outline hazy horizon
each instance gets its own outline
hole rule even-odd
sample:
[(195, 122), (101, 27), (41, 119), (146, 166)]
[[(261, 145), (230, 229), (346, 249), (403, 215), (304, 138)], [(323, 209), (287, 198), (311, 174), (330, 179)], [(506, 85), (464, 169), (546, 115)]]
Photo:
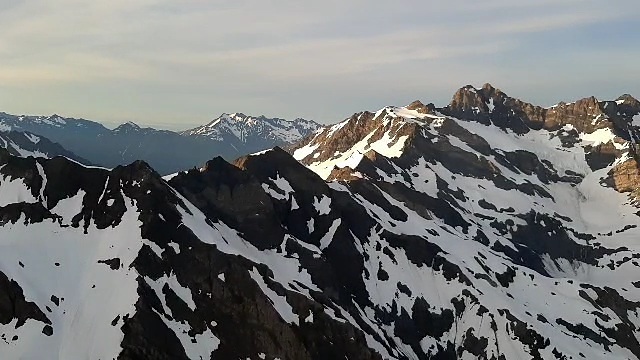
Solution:
[(178, 130), (205, 124), (222, 113), (241, 113), (291, 119), (300, 117), (324, 123), (337, 122), (358, 111), (378, 109), (386, 105), (405, 105), (416, 99), (442, 106), (448, 103), (455, 90), (468, 83), (479, 87), (487, 81), (511, 95), (544, 107), (593, 95), (601, 99), (613, 99), (626, 92), (640, 98), (640, 71), (636, 70), (640, 52), (639, 2), (626, 0), (609, 3), (587, 0), (543, 1), (465, 1), (429, 4), (414, 0), (403, 2), (403, 6), (382, 1), (328, 1), (320, 3), (241, 1), (210, 1), (188, 0), (175, 4), (167, 0), (127, 0), (83, 2), (77, 0), (35, 1), (0, 0), (0, 20), (3, 24), (0, 47), (3, 65), (0, 69), (0, 111), (14, 114), (57, 115), (95, 120), (111, 127), (129, 121), (145, 126)]

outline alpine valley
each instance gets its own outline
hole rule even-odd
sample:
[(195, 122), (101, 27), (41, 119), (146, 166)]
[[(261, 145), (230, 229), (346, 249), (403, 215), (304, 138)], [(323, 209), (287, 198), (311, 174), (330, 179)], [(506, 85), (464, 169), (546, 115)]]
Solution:
[[(79, 121), (65, 131), (38, 132), (17, 118), (4, 116), (5, 128), (30, 131), (19, 141), (0, 136), (7, 150), (0, 150), (0, 353), (3, 359), (514, 359), (640, 359), (640, 153), (640, 102), (627, 94), (609, 102), (589, 98), (545, 108), (525, 103), (487, 84), (480, 88), (465, 85), (444, 108), (419, 102), (357, 114), (324, 129), (310, 122), (285, 123), (237, 114), (225, 115), (200, 128), (161, 136), (219, 141), (232, 135), (237, 139), (229, 147), (251, 142), (270, 149), (226, 161), (217, 147), (197, 154), (209, 157), (196, 168), (163, 177), (180, 161), (158, 171), (143, 161), (118, 166), (126, 157), (102, 163), (76, 139), (95, 125)], [(60, 148), (35, 149), (45, 137), (102, 168), (89, 165)], [(280, 147), (253, 139), (266, 132), (283, 141)], [(111, 133), (154, 132), (129, 124)], [(61, 119), (45, 118), (45, 125), (57, 127)], [(164, 166), (158, 159), (151, 166)]]

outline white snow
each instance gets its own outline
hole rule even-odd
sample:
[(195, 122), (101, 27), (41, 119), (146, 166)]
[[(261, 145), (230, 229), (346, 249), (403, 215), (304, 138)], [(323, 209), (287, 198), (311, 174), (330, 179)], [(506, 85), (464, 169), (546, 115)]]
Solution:
[(230, 114), (224, 114), (205, 125), (183, 132), (186, 135), (194, 135), (205, 136), (218, 141), (225, 141), (232, 137), (241, 142), (246, 143), (255, 137), (277, 143), (285, 143), (290, 144), (301, 140), (304, 136), (320, 127), (320, 125), (304, 119), (287, 120), (275, 118), (257, 117), (249, 116), (239, 113), (234, 113)]
[(250, 156), (256, 156), (265, 154), (272, 150), (271, 148), (267, 149), (261, 151), (255, 152), (249, 155)]
[(322, 196), (319, 200), (316, 196), (314, 199), (314, 207), (320, 216), (321, 215), (326, 215), (330, 213), (331, 209), (330, 210), (331, 199), (325, 195), (322, 195)]
[(355, 152), (348, 158), (344, 161), (336, 165), (337, 167), (341, 168), (348, 167), (352, 169), (355, 169), (362, 160), (364, 156), (364, 155), (358, 152)]
[(174, 273), (171, 273), (169, 277), (166, 280), (166, 282), (169, 286), (187, 305), (191, 310), (195, 310), (196, 305), (193, 300), (191, 290), (181, 285), (178, 280)]
[[(276, 179), (271, 179), (272, 182), (276, 187), (279, 191), (277, 191), (269, 185), (264, 183), (261, 185), (264, 191), (270, 196), (275, 199), (282, 200), (287, 200), (293, 195), (294, 191), (290, 184), (285, 178), (280, 176), (280, 174), (276, 174)], [(294, 205), (297, 206), (297, 203), (295, 203), (295, 197), (292, 203), (292, 209), (295, 208)], [(281, 194), (282, 191), (285, 194)]]
[(40, 189), (39, 200), (45, 204), (46, 204), (46, 199), (44, 194), (45, 192), (48, 180), (46, 174), (42, 165), (38, 162), (36, 162), (36, 167), (38, 171), (38, 174), (42, 180), (41, 188)]
[(349, 123), (349, 119), (348, 119), (331, 126), (327, 131), (327, 135), (325, 136), (330, 136), (341, 129), (346, 125)]
[(10, 139), (8, 143), (9, 144), (5, 143), (5, 147), (9, 148), (13, 148), (18, 154), (21, 157), (30, 157), (28, 156), (39, 158), (48, 158), (49, 156), (45, 153), (42, 152), (38, 150), (28, 150), (21, 147), (12, 141)]
[(166, 181), (169, 181), (176, 176), (182, 172), (175, 172), (177, 173), (173, 173), (168, 175), (163, 176), (162, 179)]
[(314, 232), (314, 219), (313, 217), (309, 219), (307, 223), (307, 226), (309, 233), (310, 234)]
[(421, 113), (416, 110), (412, 110), (408, 109), (405, 107), (396, 107), (392, 109), (392, 115), (406, 119), (421, 119), (425, 117), (426, 115)]
[[(401, 155), (408, 137), (405, 135), (399, 136), (398, 131), (404, 126), (411, 123), (424, 124), (429, 119), (432, 124), (442, 120), (442, 115), (422, 114), (415, 110), (410, 110), (405, 107), (386, 107), (374, 113), (374, 118), (382, 122), (382, 127), (372, 131), (361, 139), (345, 152), (338, 152), (334, 154), (328, 160), (322, 161), (313, 160), (318, 157), (320, 146), (325, 139), (330, 137), (337, 131), (345, 126), (350, 122), (362, 122), (362, 115), (354, 119), (348, 119), (319, 133), (308, 143), (294, 152), (294, 158), (301, 161), (313, 154), (315, 155), (305, 162), (309, 168), (326, 180), (335, 167), (343, 167), (356, 164), (358, 154), (364, 154), (372, 149), (385, 157), (397, 157)], [(376, 141), (370, 140), (379, 137)]]
[[(123, 336), (119, 326), (111, 326), (111, 321), (118, 316), (134, 315), (137, 296), (137, 274), (128, 268), (143, 243), (140, 237), (138, 213), (129, 207), (117, 227), (98, 230), (91, 224), (86, 235), (81, 228), (68, 227), (63, 229), (56, 223), (46, 221), (26, 226), (20, 221), (0, 227), (0, 270), (21, 285), (26, 299), (35, 302), (42, 310), (47, 304), (53, 311), (45, 313), (53, 323), (54, 332), (51, 337), (42, 337), (40, 333), (44, 324), (31, 320), (17, 331), (19, 338), (10, 344), (0, 343), (0, 352), (7, 358), (41, 359), (54, 357), (63, 359), (116, 358), (120, 350), (120, 343)], [(63, 223), (68, 224), (80, 208), (84, 194), (80, 192), (74, 197), (60, 201), (51, 211), (63, 217)], [(109, 266), (97, 262), (118, 257), (124, 265), (118, 270), (111, 270)], [(63, 299), (58, 307), (50, 301), (51, 294)], [(0, 325), (1, 331), (5, 332), (7, 326)], [(18, 260), (24, 264), (24, 268), (18, 265)], [(1, 184), (0, 189), (5, 189), (5, 184)]]
[(580, 138), (584, 141), (589, 142), (591, 145), (596, 146), (601, 144), (605, 144), (614, 141), (615, 135), (610, 128), (601, 128), (589, 134), (583, 134), (585, 133), (580, 134)]
[(295, 210), (300, 208), (294, 196), (292, 196), (291, 199), (292, 201), (291, 210)]
[(24, 184), (24, 180), (20, 178), (12, 179), (8, 177), (0, 177), (0, 206), (5, 206), (9, 204), (22, 202), (31, 203), (39, 202), (34, 196), (29, 188)]
[(249, 272), (252, 278), (258, 285), (262, 291), (271, 301), (275, 309), (284, 321), (290, 323), (299, 324), (299, 318), (287, 301), (286, 297), (278, 295), (275, 291), (268, 287), (261, 274), (254, 268)]
[(168, 245), (169, 246), (173, 249), (176, 254), (180, 254), (180, 249), (178, 244), (174, 242), (169, 242)]
[(314, 152), (319, 146), (320, 145), (311, 145), (311, 143), (310, 143), (294, 151), (293, 156), (296, 160), (301, 160), (305, 158)]
[[(190, 327), (187, 323), (173, 319), (173, 321), (159, 313), (156, 313), (168, 327), (173, 331), (180, 341), (188, 357), (192, 359), (205, 359), (210, 358), (211, 353), (216, 350), (220, 342), (218, 338), (212, 333), (211, 328), (207, 328), (202, 334), (197, 334), (193, 337), (189, 335)], [(161, 303), (164, 312), (168, 314), (172, 314), (171, 310), (166, 303), (166, 297), (162, 290), (166, 284), (179, 297), (184, 301), (191, 310), (195, 309), (195, 305), (192, 298), (191, 291), (180, 284), (173, 273), (169, 277), (165, 276), (157, 280), (153, 280), (147, 277), (143, 278), (156, 294)]]
[(323, 250), (327, 248), (333, 240), (335, 233), (337, 229), (341, 223), (341, 219), (336, 219), (332, 224), (329, 230), (328, 230), (320, 241), (320, 250)]
[(304, 319), (304, 322), (312, 323), (314, 322), (314, 318), (313, 313), (314, 312), (310, 311), (308, 316)]
[(145, 245), (149, 246), (154, 253), (160, 258), (162, 258), (163, 249), (160, 246), (153, 242), (145, 239), (144, 242)]
[(30, 141), (34, 144), (38, 144), (39, 143), (41, 139), (36, 135), (28, 133), (24, 133), (24, 136)]

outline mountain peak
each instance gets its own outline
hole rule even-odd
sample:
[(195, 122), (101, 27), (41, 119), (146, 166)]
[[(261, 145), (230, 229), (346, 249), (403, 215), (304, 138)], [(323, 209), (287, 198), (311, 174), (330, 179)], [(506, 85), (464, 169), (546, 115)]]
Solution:
[(429, 103), (428, 105), (423, 104), (420, 100), (416, 100), (414, 101), (405, 107), (409, 110), (414, 110), (422, 114), (428, 114), (432, 113), (436, 110), (434, 105), (433, 103)]
[(484, 92), (489, 92), (494, 88), (490, 85), (486, 84), (487, 88), (478, 89), (471, 85), (464, 86), (455, 93), (450, 103), (446, 108), (446, 112), (453, 116), (468, 119), (473, 119), (484, 123), (488, 123), (488, 113), (492, 110), (489, 106), (489, 96)]
[(232, 162), (233, 164), (239, 168), (245, 170), (249, 168), (257, 167), (261, 168), (268, 165), (269, 168), (288, 167), (300, 167), (301, 165), (287, 152), (278, 146), (273, 147), (275, 148), (255, 154), (241, 157)]
[(577, 107), (585, 108), (584, 109), (585, 112), (590, 113), (599, 112), (600, 110), (600, 101), (594, 96), (590, 96), (582, 99), (577, 100), (574, 104)]
[(491, 98), (496, 96), (500, 96), (507, 97), (507, 95), (498, 88), (487, 82), (481, 86), (483, 87), (477, 88), (472, 85), (466, 85), (462, 87), (454, 94), (453, 99), (458, 101), (466, 99), (474, 99), (483, 101), (487, 101)]
[(141, 127), (135, 123), (131, 121), (129, 121), (120, 125), (113, 130), (119, 132), (126, 131), (136, 131), (141, 130)]
[(624, 104), (629, 105), (635, 107), (640, 107), (640, 101), (631, 95), (629, 94), (623, 94), (616, 99), (617, 104)]
[(227, 119), (237, 121), (245, 121), (250, 118), (253, 118), (250, 116), (248, 116), (243, 113), (237, 112), (233, 113), (224, 113), (217, 119)]
[(482, 89), (484, 90), (493, 91), (497, 90), (493, 85), (487, 82), (488, 83), (483, 84)]

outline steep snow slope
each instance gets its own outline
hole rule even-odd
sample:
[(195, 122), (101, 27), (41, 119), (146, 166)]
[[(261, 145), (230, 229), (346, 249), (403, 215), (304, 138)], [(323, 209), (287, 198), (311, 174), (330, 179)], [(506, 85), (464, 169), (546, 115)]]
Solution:
[[(267, 264), (285, 279), (314, 286), (308, 276), (298, 272), (300, 262), (276, 251), (254, 245), (224, 223), (206, 216), (163, 181), (158, 174), (141, 162), (111, 170), (84, 167), (66, 159), (18, 158), (0, 149), (0, 245), (3, 249), (0, 256), (0, 353), (11, 358), (53, 358), (188, 359), (211, 358), (260, 358), (262, 354), (280, 354), (281, 358), (324, 358), (352, 352), (355, 358), (371, 358), (372, 353), (352, 326), (318, 315), (323, 322), (303, 336), (288, 326), (300, 323), (296, 314), (280, 319), (288, 305)], [(321, 306), (308, 300), (298, 298), (296, 303), (309, 309)], [(304, 318), (312, 322), (307, 309)]]
[[(60, 157), (51, 160), (13, 157), (6, 152), (0, 152), (0, 211), (2, 222), (0, 229), (0, 279), (9, 278), (17, 296), (5, 293), (6, 298), (0, 297), (0, 329), (1, 336), (0, 351), (6, 358), (50, 359), (70, 359), (125, 358), (123, 335), (136, 331), (144, 296), (141, 286), (171, 293), (188, 303), (189, 291), (181, 286), (174, 275), (143, 277), (134, 264), (146, 250), (159, 247), (149, 241), (145, 229), (151, 216), (163, 216), (149, 211), (149, 202), (155, 191), (170, 191), (145, 164), (137, 163), (125, 168), (119, 167), (111, 171), (97, 168), (88, 168)], [(215, 347), (215, 338), (208, 329), (189, 336), (181, 352), (194, 359), (201, 353), (208, 355)], [(179, 330), (182, 325), (171, 318), (164, 321), (168, 326)], [(161, 328), (152, 331), (160, 337), (151, 341), (170, 341), (171, 337), (165, 339)], [(16, 298), (31, 307), (15, 306)], [(171, 197), (171, 193), (159, 197)]]

